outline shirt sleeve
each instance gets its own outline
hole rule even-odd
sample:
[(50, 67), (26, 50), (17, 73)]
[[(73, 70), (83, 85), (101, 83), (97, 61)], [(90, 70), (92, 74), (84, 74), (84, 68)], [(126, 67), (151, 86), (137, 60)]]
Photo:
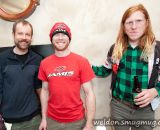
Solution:
[(93, 64), (92, 68), (96, 76), (105, 77), (107, 77), (112, 71), (112, 70), (105, 67), (104, 65), (100, 66), (94, 66)]
[(110, 73), (111, 75), (112, 69), (112, 62), (111, 58), (114, 46), (115, 45), (112, 45), (107, 55), (107, 57), (105, 61), (104, 65), (100, 66), (96, 66), (92, 65), (92, 68), (96, 76), (105, 77), (107, 77)]
[(79, 64), (83, 65), (81, 67), (80, 77), (81, 81), (82, 84), (91, 80), (95, 77), (95, 76), (90, 64), (89, 63), (87, 59), (84, 59), (86, 60), (82, 60), (84, 61)]
[(38, 77), (39, 79), (43, 81), (48, 81), (48, 78), (47, 78), (44, 68), (43, 63), (42, 61), (39, 68)]

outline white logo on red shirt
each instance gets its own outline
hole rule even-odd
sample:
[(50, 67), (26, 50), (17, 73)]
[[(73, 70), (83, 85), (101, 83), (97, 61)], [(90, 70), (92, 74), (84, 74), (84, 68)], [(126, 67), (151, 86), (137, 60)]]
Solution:
[(55, 67), (54, 71), (61, 72), (65, 70), (66, 70), (66, 66), (60, 66), (56, 68)]
[(68, 76), (72, 76), (74, 73), (74, 71), (65, 71), (67, 67), (65, 66), (60, 66), (54, 69), (55, 72), (48, 74), (48, 78), (51, 77), (57, 77)]

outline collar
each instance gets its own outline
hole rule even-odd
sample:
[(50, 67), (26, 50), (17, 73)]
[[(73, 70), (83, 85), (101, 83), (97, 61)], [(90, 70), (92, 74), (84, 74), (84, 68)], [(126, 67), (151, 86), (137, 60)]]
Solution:
[[(8, 51), (10, 52), (7, 57), (10, 59), (14, 60), (18, 60), (14, 52), (13, 51), (13, 50), (15, 46), (14, 46)], [(33, 59), (34, 59), (34, 52), (30, 49), (29, 48), (27, 61), (29, 61)]]
[(127, 48), (128, 49), (134, 50), (139, 49), (139, 46), (138, 45), (134, 47), (133, 46), (129, 44)]

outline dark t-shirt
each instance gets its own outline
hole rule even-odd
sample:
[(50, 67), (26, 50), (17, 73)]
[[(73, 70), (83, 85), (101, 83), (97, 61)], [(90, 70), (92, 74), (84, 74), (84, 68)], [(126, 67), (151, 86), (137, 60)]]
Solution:
[(28, 55), (28, 51), (27, 53), (23, 55), (19, 55), (14, 53), (18, 59), (19, 60), (23, 63), (27, 60)]

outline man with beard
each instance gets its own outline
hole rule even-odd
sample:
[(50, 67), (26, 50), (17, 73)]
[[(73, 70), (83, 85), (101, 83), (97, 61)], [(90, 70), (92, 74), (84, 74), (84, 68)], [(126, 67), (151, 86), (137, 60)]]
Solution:
[[(52, 55), (44, 59), (41, 63), (38, 76), (42, 81), (42, 89), (40, 98), (42, 107), (42, 120), (40, 125), (39, 130), (81, 130), (93, 130), (92, 121), (94, 117), (95, 109), (95, 97), (92, 86), (91, 81), (94, 77), (94, 74), (90, 65), (87, 59), (70, 51), (69, 46), (71, 39), (71, 35), (70, 28), (66, 24), (62, 22), (57, 22), (52, 28), (50, 32), (50, 39), (55, 49), (55, 54)], [(85, 112), (82, 101), (80, 97), (80, 93), (81, 85), (86, 95), (85, 99), (86, 99), (86, 122), (85, 119)]]
[(41, 82), (37, 77), (39, 65), (41, 60), (41, 56), (38, 55), (29, 49), (32, 40), (33, 30), (32, 26), (29, 22), (24, 20), (16, 21), (13, 25), (13, 36), (15, 45), (13, 48), (3, 52), (0, 55), (0, 110), (5, 122), (10, 123), (12, 124), (11, 130), (38, 130), (39, 124), (41, 119), (40, 116), (40, 111), (38, 98), (37, 94), (40, 94), (41, 86)]

